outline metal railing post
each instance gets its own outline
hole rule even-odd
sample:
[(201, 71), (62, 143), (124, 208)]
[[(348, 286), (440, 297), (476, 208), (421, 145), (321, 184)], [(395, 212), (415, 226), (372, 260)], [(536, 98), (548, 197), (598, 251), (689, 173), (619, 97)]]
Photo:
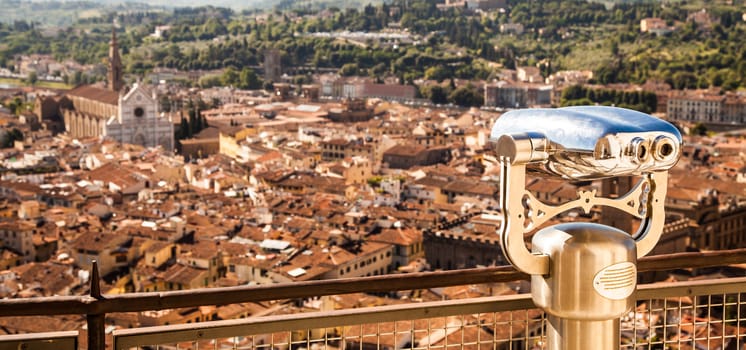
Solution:
[[(90, 313), (86, 315), (88, 332), (88, 349), (104, 350), (106, 346), (105, 343), (105, 313), (98, 313), (92, 314)], [(100, 288), (100, 278), (96, 259), (91, 262), (92, 264), (90, 290), (90, 296), (96, 301), (103, 299)]]

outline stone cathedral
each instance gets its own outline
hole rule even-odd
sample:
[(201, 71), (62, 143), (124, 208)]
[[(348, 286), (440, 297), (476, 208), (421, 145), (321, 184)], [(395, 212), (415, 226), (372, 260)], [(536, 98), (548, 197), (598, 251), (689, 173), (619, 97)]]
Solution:
[(97, 137), (107, 137), (123, 143), (135, 144), (147, 147), (161, 146), (171, 152), (174, 148), (174, 125), (170, 119), (159, 115), (158, 100), (155, 91), (142, 84), (124, 85), (122, 78), (122, 65), (115, 33), (112, 29), (108, 61), (108, 77), (106, 86), (96, 85), (81, 85), (65, 93), (67, 102), (61, 108), (66, 130), (69, 135), (74, 138)]

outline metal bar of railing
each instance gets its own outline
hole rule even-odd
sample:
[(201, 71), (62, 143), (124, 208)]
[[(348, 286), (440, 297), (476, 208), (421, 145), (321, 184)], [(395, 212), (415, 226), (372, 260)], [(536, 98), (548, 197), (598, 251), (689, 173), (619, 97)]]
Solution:
[(115, 330), (113, 334), (115, 350), (147, 345), (174, 343), (202, 339), (230, 338), (239, 335), (250, 335), (311, 328), (323, 328), (364, 323), (374, 323), (440, 317), (456, 315), (511, 311), (535, 308), (529, 294), (489, 297), (398, 305), (390, 305), (371, 308), (360, 308), (332, 311), (297, 314), (268, 316), (247, 319), (212, 321), (208, 322), (131, 329)]
[(78, 345), (78, 331), (63, 331), (61, 332), (53, 332), (26, 334), (4, 335), (0, 337), (0, 350), (16, 350), (20, 349), (37, 350), (42, 350), (77, 349)]
[[(87, 316), (89, 327), (89, 344), (94, 348), (103, 348), (104, 341), (103, 328), (106, 313), (118, 312), (132, 312), (169, 309), (207, 305), (222, 305), (235, 303), (302, 298), (313, 296), (335, 295), (359, 292), (383, 292), (414, 289), (423, 289), (461, 285), (505, 282), (527, 279), (527, 275), (519, 272), (509, 266), (483, 268), (435, 272), (302, 282), (271, 285), (213, 288), (155, 293), (142, 293), (102, 296), (98, 287), (98, 278), (91, 278), (91, 294), (87, 296), (0, 300), (0, 316), (20, 316), (82, 314)], [(687, 267), (694, 268), (717, 266), (746, 262), (746, 249), (700, 253), (682, 253), (641, 258), (638, 262), (638, 271), (643, 272)], [(95, 265), (93, 276), (98, 275)]]
[[(105, 345), (105, 313), (89, 313), (86, 315), (88, 331), (87, 337), (89, 346), (95, 346), (94, 349), (104, 349)], [(90, 297), (96, 300), (103, 300), (100, 289), (100, 278), (97, 261), (92, 261), (92, 271), (90, 283)]]
[[(499, 296), (409, 304), (315, 312), (296, 314), (267, 316), (255, 318), (204, 322), (200, 323), (149, 327), (117, 330), (113, 331), (113, 342), (115, 350), (151, 345), (164, 344), (255, 335), (286, 331), (327, 328), (341, 326), (357, 325), (362, 323), (371, 324), (419, 319), (430, 319), (440, 317), (524, 310), (536, 308), (529, 293), (519, 295)], [(717, 280), (657, 283), (638, 286), (636, 296), (637, 300), (654, 300), (675, 297), (730, 294), (739, 294), (746, 291), (746, 277)]]
[(737, 278), (731, 278), (716, 280), (701, 280), (682, 282), (668, 282), (647, 284), (638, 286), (636, 293), (637, 300), (644, 299), (658, 299), (670, 296), (692, 296), (712, 294), (713, 291), (723, 294), (731, 294), (746, 293), (746, 277), (739, 277)]
[[(266, 285), (227, 287), (161, 292), (104, 295), (99, 299), (89, 296), (45, 297), (41, 298), (0, 300), (0, 317), (11, 316), (55, 315), (72, 314), (96, 314), (118, 312), (132, 312), (169, 309), (207, 305), (222, 305), (236, 303), (302, 298), (313, 296), (335, 295), (360, 292), (381, 292), (444, 287), (462, 285), (506, 282), (527, 279), (528, 275), (518, 272), (510, 266), (500, 266), (458, 270), (327, 280), (322, 280)], [(647, 257), (641, 258), (638, 262), (638, 272), (666, 270), (677, 268), (699, 268), (741, 263), (746, 263), (746, 249), (701, 253), (681, 253)]]

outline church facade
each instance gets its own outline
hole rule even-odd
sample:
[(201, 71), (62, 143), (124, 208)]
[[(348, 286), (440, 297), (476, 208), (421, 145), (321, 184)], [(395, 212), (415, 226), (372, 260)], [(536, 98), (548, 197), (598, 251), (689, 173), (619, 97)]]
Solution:
[(136, 84), (127, 88), (122, 81), (122, 68), (115, 35), (113, 31), (109, 54), (109, 68), (107, 86), (83, 85), (68, 91), (60, 103), (61, 112), (67, 133), (74, 138), (97, 137), (107, 137), (123, 143), (127, 143), (150, 147), (160, 146), (164, 149), (170, 151), (174, 150), (174, 126), (171, 120), (159, 114), (157, 93), (144, 85)]
[(138, 84), (133, 86), (126, 94), (120, 95), (118, 103), (118, 115), (109, 119), (104, 126), (103, 135), (122, 142), (151, 147), (160, 146), (168, 150), (174, 150), (174, 127), (171, 120), (160, 116), (158, 112), (158, 100), (156, 94), (146, 87)]

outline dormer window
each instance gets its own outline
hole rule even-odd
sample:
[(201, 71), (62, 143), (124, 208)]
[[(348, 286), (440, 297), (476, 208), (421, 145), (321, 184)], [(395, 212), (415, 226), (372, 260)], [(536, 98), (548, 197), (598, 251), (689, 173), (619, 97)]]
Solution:
[(144, 114), (144, 109), (141, 107), (136, 107), (134, 110), (134, 115), (137, 117), (142, 117)]

